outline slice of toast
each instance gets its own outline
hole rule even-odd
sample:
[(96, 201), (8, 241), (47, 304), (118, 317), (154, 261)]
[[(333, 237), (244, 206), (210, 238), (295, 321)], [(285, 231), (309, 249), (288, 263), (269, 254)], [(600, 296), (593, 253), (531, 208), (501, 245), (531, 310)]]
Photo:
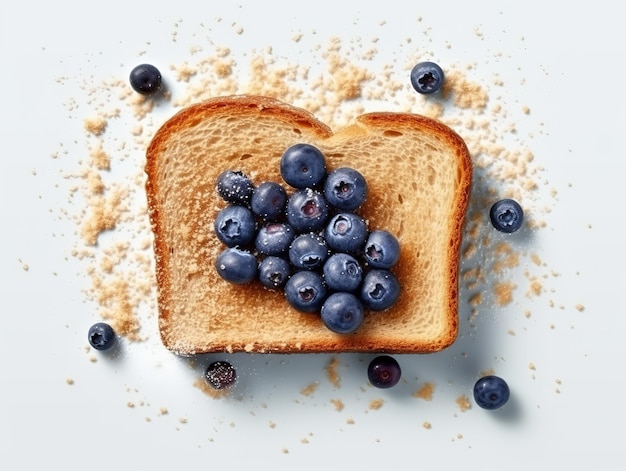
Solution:
[[(387, 112), (363, 114), (355, 123), (335, 133), (308, 112), (267, 97), (237, 96), (216, 98), (181, 110), (160, 128), (147, 149), (146, 188), (154, 239), (160, 334), (165, 347), (178, 354), (189, 355), (212, 352), (266, 352), (289, 353), (354, 352), (423, 353), (442, 350), (456, 339), (458, 328), (458, 275), (461, 238), (472, 178), (472, 164), (465, 142), (453, 131), (439, 122), (419, 115)], [(301, 313), (290, 307), (281, 291), (267, 290), (258, 282), (238, 286), (224, 281), (215, 270), (215, 258), (224, 248), (213, 231), (214, 216), (226, 204), (216, 192), (216, 177), (224, 170), (241, 170), (256, 184), (269, 180), (284, 184), (278, 166), (283, 152), (294, 143), (312, 143), (325, 154), (329, 171), (340, 166), (353, 167), (363, 174), (368, 184), (368, 198), (359, 211), (372, 229), (385, 229), (398, 237), (401, 249), (399, 261), (393, 269), (402, 287), (398, 302), (383, 312), (367, 312), (363, 323), (355, 334), (336, 334), (324, 326), (317, 314)]]

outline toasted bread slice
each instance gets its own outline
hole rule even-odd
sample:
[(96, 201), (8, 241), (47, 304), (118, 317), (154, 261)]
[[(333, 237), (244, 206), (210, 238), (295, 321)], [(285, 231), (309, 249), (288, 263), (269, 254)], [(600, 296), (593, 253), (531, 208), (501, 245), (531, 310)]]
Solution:
[[(147, 196), (154, 237), (158, 289), (159, 329), (164, 346), (177, 354), (186, 355), (214, 352), (275, 352), (280, 353), (347, 352), (425, 353), (439, 351), (454, 342), (458, 329), (458, 269), (463, 225), (471, 187), (472, 167), (466, 144), (455, 132), (438, 122), (420, 115), (387, 112), (363, 114), (353, 124), (335, 133), (306, 111), (264, 96), (219, 97), (181, 110), (158, 130), (147, 150)], [(213, 233), (213, 220), (225, 203), (216, 192), (216, 178), (224, 169), (241, 170), (257, 184), (267, 180), (283, 183), (278, 166), (283, 152), (295, 143), (311, 143), (326, 155), (328, 170), (347, 165), (360, 171), (368, 182), (368, 198), (359, 211), (372, 229), (385, 229), (396, 235), (401, 245), (400, 259), (393, 269), (402, 287), (399, 301), (386, 311), (366, 313), (364, 322), (355, 334), (335, 334), (323, 325), (318, 315), (298, 312), (289, 306), (282, 292), (265, 289), (259, 282), (236, 286), (221, 279), (214, 266), (217, 255), (225, 248)]]

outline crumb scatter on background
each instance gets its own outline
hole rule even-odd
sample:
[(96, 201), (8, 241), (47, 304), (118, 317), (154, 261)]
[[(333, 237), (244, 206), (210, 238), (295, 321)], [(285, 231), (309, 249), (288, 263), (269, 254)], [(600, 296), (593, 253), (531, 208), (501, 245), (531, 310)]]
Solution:
[[(143, 342), (157, 335), (153, 331), (157, 309), (151, 231), (144, 191), (144, 154), (150, 139), (161, 124), (151, 114), (156, 106), (171, 108), (172, 113), (213, 96), (253, 93), (270, 96), (306, 109), (332, 128), (342, 127), (367, 110), (366, 103), (385, 103), (389, 111), (414, 112), (436, 119), (456, 130), (467, 143), (476, 170), (474, 187), (482, 190), (470, 198), (461, 250), (461, 302), (470, 306), (465, 315), (473, 329), (487, 308), (503, 311), (513, 305), (518, 288), (529, 299), (539, 298), (550, 290), (550, 283), (533, 271), (546, 269), (546, 261), (536, 252), (522, 250), (497, 238), (484, 208), (492, 201), (503, 196), (517, 198), (528, 211), (528, 231), (537, 232), (548, 226), (543, 218), (549, 209), (537, 206), (544, 186), (543, 169), (533, 153), (517, 135), (516, 123), (507, 115), (511, 110), (498, 94), (503, 82), (496, 76), (490, 83), (480, 76), (477, 63), (447, 64), (446, 81), (440, 97), (432, 100), (417, 94), (405, 82), (412, 58), (410, 52), (405, 65), (392, 58), (380, 68), (375, 61), (381, 55), (378, 38), (356, 40), (360, 48), (349, 48), (343, 39), (331, 36), (311, 50), (311, 65), (275, 55), (271, 46), (257, 48), (238, 58), (227, 44), (190, 45), (190, 57), (171, 64), (160, 64), (161, 71), (177, 86), (165, 93), (160, 102), (132, 93), (123, 77), (102, 77), (102, 97), (93, 91), (92, 84), (84, 83), (82, 89), (91, 96), (81, 124), (85, 144), (83, 154), (70, 162), (62, 145), (51, 157), (63, 167), (64, 178), (73, 183), (68, 194), (69, 205), (60, 214), (74, 223), (75, 233), (71, 254), (82, 264), (86, 281), (82, 294), (97, 308), (97, 316), (112, 323), (118, 333), (130, 342)], [(335, 390), (341, 388), (340, 358), (332, 355), (324, 368), (327, 380)], [(214, 390), (200, 377), (192, 385), (213, 399), (228, 398), (229, 390)], [(411, 395), (428, 402), (433, 400), (436, 384), (424, 381)], [(317, 32), (291, 31), (287, 40), (301, 45)], [(313, 380), (298, 391), (301, 396), (312, 397), (321, 387), (319, 380)], [(456, 398), (456, 406), (462, 413), (471, 409), (471, 401), (463, 395)], [(521, 266), (526, 268), (524, 288), (512, 279)], [(346, 401), (337, 398), (329, 400), (334, 411), (344, 412)], [(369, 401), (367, 410), (380, 410), (387, 401), (379, 398)], [(415, 47), (414, 58), (426, 52), (409, 37), (403, 47)], [(112, 172), (130, 165), (132, 169), (125, 178), (115, 179)], [(80, 110), (72, 99), (64, 106), (72, 118)], [(517, 104), (518, 110), (528, 119), (534, 118), (530, 106)], [(229, 23), (235, 37), (246, 34), (243, 25)], [(122, 136), (112, 134), (125, 121), (128, 128)], [(575, 303), (574, 310), (585, 312), (583, 303)], [(170, 414), (163, 406), (156, 415), (160, 417)], [(179, 41), (178, 29), (172, 33), (172, 41)], [(431, 422), (423, 421), (422, 428), (431, 430)], [(514, 329), (504, 330), (511, 337), (517, 336)], [(555, 381), (555, 391), (560, 393), (561, 381)], [(530, 320), (530, 309), (519, 313)], [(345, 424), (356, 424), (354, 417), (348, 417)], [(482, 31), (475, 30), (476, 38), (484, 39)], [(137, 407), (133, 401), (126, 402), (129, 409)], [(275, 429), (277, 424), (269, 420), (269, 428)], [(75, 381), (69, 377), (65, 382), (72, 386)], [(31, 268), (20, 260), (25, 272)], [(311, 66), (314, 62), (321, 66), (321, 71)], [(555, 323), (543, 323), (555, 330)], [(186, 425), (186, 416), (177, 421)], [(528, 369), (537, 371), (532, 361)], [(557, 200), (556, 189), (550, 193)]]

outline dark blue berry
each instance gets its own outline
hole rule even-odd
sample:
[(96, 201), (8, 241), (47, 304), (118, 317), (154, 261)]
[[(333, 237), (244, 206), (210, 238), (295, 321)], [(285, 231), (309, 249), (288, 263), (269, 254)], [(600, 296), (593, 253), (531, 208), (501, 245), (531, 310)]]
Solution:
[(229, 205), (218, 212), (214, 224), (215, 231), (219, 240), (229, 247), (240, 246), (246, 246), (254, 241), (256, 234), (256, 223), (253, 215), (251, 211), (245, 207), (237, 205)]
[(215, 389), (219, 390), (232, 387), (236, 381), (236, 371), (232, 364), (226, 361), (215, 361), (210, 364), (205, 371), (205, 378), (208, 384)]
[(416, 91), (422, 94), (431, 94), (437, 92), (442, 87), (444, 80), (444, 72), (438, 64), (427, 61), (419, 63), (413, 67), (410, 76), (410, 80), (413, 87)]
[(345, 292), (337, 292), (330, 295), (323, 304), (321, 308), (320, 315), (323, 322), (331, 331), (341, 334), (347, 334), (355, 332), (360, 326), (364, 319), (364, 311), (362, 303), (353, 294)]
[(217, 177), (216, 188), (218, 193), (226, 202), (247, 206), (249, 205), (253, 194), (254, 188), (251, 180), (242, 171), (225, 170)]
[(490, 210), (490, 218), (493, 225), (499, 231), (506, 233), (511, 233), (517, 231), (522, 226), (524, 217), (522, 208), (515, 200), (509, 199), (502, 199), (493, 204)]
[(375, 230), (370, 232), (364, 247), (364, 259), (370, 267), (375, 268), (388, 269), (395, 265), (398, 260), (400, 253), (400, 246), (398, 241), (394, 235), (387, 231), (383, 230)]
[(353, 213), (340, 213), (333, 216), (325, 228), (324, 234), (327, 242), (330, 248), (337, 252), (354, 253), (362, 249), (368, 235), (367, 224), (363, 218)]
[(324, 194), (329, 204), (342, 211), (353, 211), (363, 204), (367, 196), (367, 184), (365, 178), (355, 169), (346, 167), (342, 167), (334, 170), (329, 173), (324, 184)]
[(401, 378), (401, 369), (398, 362), (393, 357), (386, 355), (381, 355), (376, 357), (369, 363), (367, 372), (369, 381), (374, 387), (381, 388), (390, 388), (396, 385)]
[(364, 276), (360, 291), (360, 298), (364, 306), (368, 309), (375, 311), (382, 311), (392, 306), (398, 299), (400, 292), (400, 286), (398, 281), (394, 274), (388, 270), (376, 269), (371, 269)]
[(132, 69), (130, 73), (129, 80), (131, 87), (137, 92), (144, 95), (152, 95), (157, 93), (161, 89), (162, 83), (162, 77), (160, 71), (155, 66), (148, 64), (140, 64)]
[(94, 349), (101, 350), (106, 350), (112, 347), (117, 339), (113, 328), (109, 324), (102, 322), (98, 322), (91, 326), (88, 332), (88, 339), (89, 343)]
[(298, 269), (314, 269), (321, 268), (329, 255), (328, 247), (324, 238), (316, 233), (306, 233), (298, 236), (294, 239), (289, 249), (288, 256), (292, 265)]
[(299, 233), (320, 230), (325, 226), (329, 216), (329, 209), (328, 204), (323, 195), (318, 191), (309, 188), (296, 191), (289, 199), (287, 206), (287, 222)]
[(296, 234), (289, 224), (276, 222), (272, 222), (264, 225), (258, 230), (255, 241), (255, 247), (260, 254), (267, 255), (286, 255)]
[(505, 405), (509, 399), (510, 395), (510, 390), (508, 384), (500, 377), (492, 375), (488, 375), (481, 378), (476, 382), (473, 391), (474, 399), (478, 406), (484, 409), (492, 410), (497, 409)]
[(329, 289), (334, 291), (353, 292), (359, 287), (363, 277), (363, 270), (360, 264), (356, 258), (346, 253), (335, 253), (328, 258), (324, 264), (323, 269), (323, 274), (326, 284)]
[(321, 184), (326, 176), (326, 168), (325, 157), (319, 149), (309, 144), (295, 144), (287, 149), (281, 157), (280, 166), (280, 172), (283, 179), (286, 183), (295, 188), (302, 189), (315, 187)]
[(257, 261), (254, 255), (247, 251), (232, 247), (225, 250), (218, 255), (215, 265), (218, 273), (222, 278), (234, 284), (243, 284), (248, 283), (256, 278), (258, 269)]
[(251, 208), (254, 214), (260, 217), (264, 220), (271, 221), (275, 221), (279, 219), (284, 215), (287, 199), (286, 189), (277, 183), (268, 181), (262, 183), (255, 188), (251, 198)]
[(289, 279), (286, 284), (284, 290), (286, 298), (289, 304), (298, 311), (310, 313), (319, 312), (323, 303), (327, 296), (327, 290), (320, 275), (313, 271), (304, 270), (294, 273)]
[(267, 288), (274, 290), (277, 290), (283, 288), (289, 278), (291, 270), (291, 266), (287, 260), (283, 258), (274, 256), (268, 256), (261, 261), (258, 268), (258, 274), (260, 282)]

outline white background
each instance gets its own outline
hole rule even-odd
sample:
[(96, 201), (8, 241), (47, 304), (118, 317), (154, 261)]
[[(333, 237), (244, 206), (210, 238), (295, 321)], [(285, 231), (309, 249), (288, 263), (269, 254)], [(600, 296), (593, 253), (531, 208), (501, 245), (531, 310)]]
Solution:
[[(464, 469), (551, 469), (624, 469), (624, 318), (624, 155), (622, 135), (626, 126), (621, 75), (626, 54), (622, 20), (611, 2), (551, 6), (548, 2), (382, 2), (371, 8), (364, 2), (246, 2), (234, 4), (199, 2), (56, 2), (7, 2), (0, 8), (3, 109), (0, 117), (2, 238), (0, 257), (2, 305), (0, 459), (14, 469), (55, 466), (65, 469), (157, 469), (270, 466), (274, 469), (426, 469), (440, 466)], [(390, 391), (374, 391), (364, 378), (367, 356), (339, 355), (342, 384), (336, 389), (326, 377), (327, 356), (230, 356), (242, 377), (232, 398), (212, 399), (193, 385), (198, 370), (163, 349), (154, 330), (145, 343), (122, 342), (122, 353), (107, 356), (85, 351), (87, 327), (97, 319), (95, 307), (83, 297), (86, 279), (82, 262), (70, 253), (77, 237), (74, 225), (63, 216), (70, 184), (63, 177), (85, 146), (81, 110), (90, 110), (85, 84), (96, 86), (106, 77), (127, 77), (130, 65), (143, 60), (161, 64), (185, 62), (192, 44), (228, 44), (243, 66), (250, 50), (270, 44), (275, 54), (307, 62), (306, 39), (314, 29), (316, 41), (335, 35), (346, 39), (378, 37), (379, 58), (402, 53), (393, 48), (412, 35), (445, 63), (476, 63), (474, 78), (498, 71), (503, 79), (502, 101), (517, 113), (523, 104), (533, 110), (519, 131), (524, 141), (526, 125), (544, 133), (526, 143), (544, 171), (546, 201), (545, 228), (538, 230), (532, 247), (557, 274), (549, 278), (550, 291), (533, 300), (520, 296), (507, 314), (487, 316), (474, 329), (462, 318), (460, 341), (448, 350), (429, 356), (401, 356), (405, 382)], [(494, 369), (509, 381), (513, 397), (505, 409), (493, 413), (474, 407), (464, 413), (454, 403), (459, 394), (469, 395), (477, 371)], [(411, 395), (425, 380), (437, 385), (431, 402)], [(311, 396), (300, 391), (317, 380), (319, 387)], [(155, 121), (166, 119), (172, 109), (156, 110)], [(371, 409), (370, 400), (385, 399), (382, 409)], [(339, 398), (346, 407), (338, 412), (330, 400)], [(154, 317), (147, 316), (145, 330), (155, 329)], [(292, 41), (294, 32), (304, 32), (304, 42)], [(530, 320), (521, 314), (529, 307), (534, 312)], [(69, 157), (51, 158), (64, 149)]]

